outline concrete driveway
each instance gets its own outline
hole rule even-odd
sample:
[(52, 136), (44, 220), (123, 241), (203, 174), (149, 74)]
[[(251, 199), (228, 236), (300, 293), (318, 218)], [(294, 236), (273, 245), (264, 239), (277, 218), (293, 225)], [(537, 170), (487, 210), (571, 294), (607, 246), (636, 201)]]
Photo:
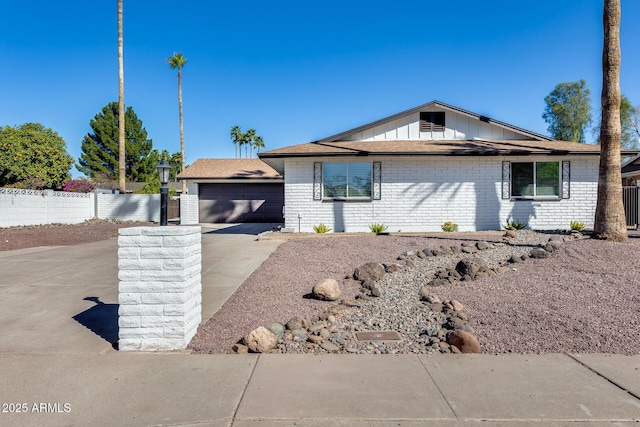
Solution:
[[(109, 350), (118, 338), (117, 318), (118, 298), (117, 238), (98, 242), (72, 246), (42, 247), (14, 251), (0, 252), (0, 347), (0, 353), (28, 353), (101, 354)], [(215, 313), (235, 290), (276, 248), (281, 242), (273, 240), (257, 241), (257, 233), (273, 228), (274, 224), (243, 224), (239, 225), (214, 224), (202, 226), (202, 318), (203, 324)]]

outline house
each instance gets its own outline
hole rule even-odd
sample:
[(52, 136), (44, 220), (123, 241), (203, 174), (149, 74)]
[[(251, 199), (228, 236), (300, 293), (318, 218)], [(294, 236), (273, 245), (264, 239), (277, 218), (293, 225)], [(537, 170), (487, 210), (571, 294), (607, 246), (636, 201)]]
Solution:
[[(284, 200), (283, 177), (274, 169), (259, 159), (198, 159), (178, 175), (178, 179), (187, 180), (188, 194), (197, 196), (197, 219), (194, 223), (231, 223), (246, 222), (279, 223), (283, 222), (283, 210)], [(189, 211), (188, 206), (184, 211)]]
[[(443, 222), (452, 221), (459, 225), (459, 231), (497, 230), (510, 219), (526, 222), (533, 229), (567, 229), (571, 220), (583, 222), (587, 227), (593, 227), (598, 178), (599, 146), (560, 141), (438, 101), (434, 101), (317, 141), (261, 152), (258, 157), (284, 177), (284, 226), (304, 233), (313, 231), (313, 226), (322, 223), (337, 231), (358, 232), (369, 231), (369, 224), (383, 223), (393, 232), (440, 231)], [(633, 155), (638, 151), (630, 150), (624, 155)]]
[(621, 168), (622, 176), (623, 186), (637, 186), (640, 181), (640, 154), (630, 158), (622, 164), (622, 170)]

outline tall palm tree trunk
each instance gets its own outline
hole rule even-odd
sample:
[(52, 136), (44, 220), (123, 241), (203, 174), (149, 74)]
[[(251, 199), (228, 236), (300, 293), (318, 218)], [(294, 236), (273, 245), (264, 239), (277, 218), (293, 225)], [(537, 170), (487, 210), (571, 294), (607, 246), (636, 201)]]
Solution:
[(119, 134), (118, 140), (119, 142), (119, 153), (118, 157), (119, 167), (119, 191), (124, 194), (126, 191), (126, 164), (125, 135), (125, 116), (124, 93), (124, 76), (123, 53), (123, 0), (117, 0), (118, 26), (118, 64), (119, 86), (118, 118)]
[[(181, 160), (181, 172), (185, 171), (185, 153), (184, 138), (183, 115), (182, 90), (182, 81), (181, 70), (182, 69), (178, 68), (178, 88), (179, 110), (180, 130), (181, 152), (182, 157)], [(186, 184), (186, 180), (181, 180), (182, 184), (182, 194), (185, 195), (187, 194)]]
[(594, 229), (596, 238), (617, 241), (623, 241), (627, 239), (626, 222), (622, 197), (621, 160), (620, 152), (621, 138), (620, 103), (621, 98), (619, 77), (621, 56), (620, 49), (620, 21), (621, 11), (620, 0), (605, 0), (603, 13), (604, 35), (603, 53), (602, 57), (603, 79), (601, 103), (602, 107), (602, 119), (600, 131), (600, 138), (601, 146), (597, 200)]

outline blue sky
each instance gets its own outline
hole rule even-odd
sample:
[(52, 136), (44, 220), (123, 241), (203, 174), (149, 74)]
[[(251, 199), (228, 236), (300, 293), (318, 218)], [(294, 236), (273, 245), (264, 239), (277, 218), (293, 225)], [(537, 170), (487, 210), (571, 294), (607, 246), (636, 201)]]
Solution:
[[(251, 1), (225, 2), (193, 0), (185, 2), (124, 0), (125, 101), (143, 122), (155, 148), (180, 151), (176, 72), (164, 60), (175, 52), (183, 52), (189, 61), (183, 71), (184, 126), (187, 164), (199, 158), (235, 157), (228, 131), (233, 124), (256, 129), (269, 149), (316, 140), (396, 113), (435, 99), (546, 135), (548, 126), (543, 120), (544, 98), (557, 83), (585, 78), (591, 90), (594, 110), (599, 110), (601, 82), (602, 0), (476, 1), (327, 1), (311, 3), (285, 0), (277, 2)], [(0, 86), (0, 126), (39, 122), (57, 131), (66, 140), (69, 153), (76, 159), (81, 155), (81, 139), (90, 131), (89, 122), (109, 101), (117, 101), (118, 91), (116, 1), (53, 1), (3, 3), (3, 22), (0, 28)], [(640, 25), (640, 1), (622, 0), (622, 91), (634, 105), (640, 104)]]

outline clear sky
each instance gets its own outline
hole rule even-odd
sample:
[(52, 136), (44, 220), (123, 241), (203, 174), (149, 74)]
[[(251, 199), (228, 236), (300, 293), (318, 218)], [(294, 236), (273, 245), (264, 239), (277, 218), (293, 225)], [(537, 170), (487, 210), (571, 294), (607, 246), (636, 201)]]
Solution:
[[(187, 164), (199, 158), (235, 157), (234, 147), (229, 138), (230, 126), (254, 127), (269, 149), (317, 140), (434, 100), (438, 100), (539, 133), (547, 134), (547, 125), (542, 118), (544, 99), (557, 83), (585, 78), (591, 90), (594, 110), (599, 111), (601, 82), (602, 0), (473, 1), (469, 0), (426, 1), (256, 1), (124, 1), (125, 104), (132, 107), (147, 130), (155, 148), (180, 152), (176, 73), (164, 60), (175, 52), (183, 52), (189, 61), (183, 70), (184, 125)], [(54, 129), (66, 140), (69, 153), (76, 159), (81, 155), (81, 140), (90, 130), (89, 121), (109, 102), (118, 99), (117, 26), (117, 1), (66, 0), (62, 2), (38, 0), (3, 2), (0, 30), (0, 125), (15, 125), (36, 121)], [(622, 91), (634, 105), (640, 104), (640, 0), (622, 0)]]

